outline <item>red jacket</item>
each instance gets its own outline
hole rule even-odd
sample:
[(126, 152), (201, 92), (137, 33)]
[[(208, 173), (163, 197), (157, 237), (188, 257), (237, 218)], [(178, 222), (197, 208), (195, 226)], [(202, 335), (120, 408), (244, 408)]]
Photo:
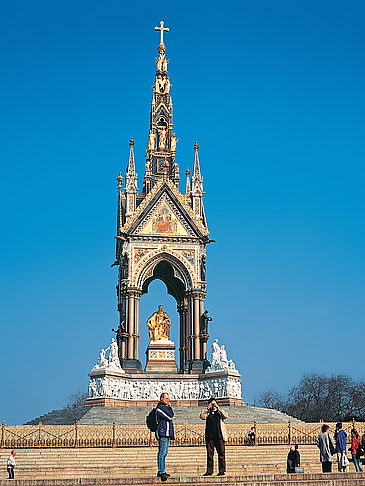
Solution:
[(352, 435), (351, 440), (351, 451), (352, 455), (356, 455), (357, 450), (360, 445), (361, 445), (361, 441), (360, 437), (356, 437), (355, 435)]

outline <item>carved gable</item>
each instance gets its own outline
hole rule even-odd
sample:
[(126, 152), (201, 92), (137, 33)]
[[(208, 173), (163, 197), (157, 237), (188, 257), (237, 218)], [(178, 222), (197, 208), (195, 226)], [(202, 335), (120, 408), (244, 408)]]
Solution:
[(208, 231), (197, 218), (192, 210), (175, 187), (173, 183), (160, 181), (154, 187), (142, 202), (130, 219), (122, 229), (128, 233), (146, 235), (196, 237), (200, 238), (207, 235)]
[(137, 228), (137, 234), (150, 235), (183, 236), (194, 236), (194, 234), (186, 224), (184, 220), (180, 221), (181, 217), (178, 211), (167, 197), (163, 197), (155, 207), (155, 208), (150, 211), (148, 216), (140, 226), (142, 228), (139, 232)]

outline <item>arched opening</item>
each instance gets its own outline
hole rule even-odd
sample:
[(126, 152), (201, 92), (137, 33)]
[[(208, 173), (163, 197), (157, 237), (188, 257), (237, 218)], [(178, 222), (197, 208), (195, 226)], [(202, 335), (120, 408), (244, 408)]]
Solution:
[(160, 116), (158, 120), (157, 125), (161, 127), (167, 128), (167, 123), (164, 117), (162, 116)]
[(148, 318), (158, 309), (158, 305), (162, 305), (165, 312), (167, 312), (171, 322), (170, 334), (170, 338), (175, 344), (178, 350), (179, 344), (179, 315), (178, 313), (175, 299), (168, 293), (166, 284), (159, 278), (151, 280), (140, 300), (140, 361), (141, 359), (143, 369), (145, 368), (146, 360), (145, 352), (149, 343), (149, 335), (146, 323)]
[(167, 288), (168, 293), (175, 298), (177, 304), (184, 298), (184, 294), (185, 290), (183, 282), (178, 278), (175, 275), (174, 269), (170, 263), (162, 259), (155, 267), (153, 271), (153, 275), (149, 277), (143, 282), (142, 289), (143, 294), (148, 291), (148, 287), (153, 280), (158, 279), (162, 280), (165, 284)]
[[(141, 372), (143, 368), (140, 357), (143, 362), (147, 344), (148, 357), (146, 371), (167, 372), (191, 372), (200, 373), (205, 365), (206, 359), (206, 344), (208, 337), (201, 326), (201, 319), (205, 292), (197, 288), (193, 270), (182, 251), (171, 251), (164, 245), (161, 249), (155, 250), (141, 260), (134, 272), (133, 287), (122, 287), (121, 292), (120, 314), (121, 318), (119, 337), (119, 343), (120, 357), (123, 368), (130, 372)], [(158, 310), (158, 305), (165, 306), (165, 312), (169, 315), (172, 325), (164, 329), (170, 329), (170, 336), (167, 330), (163, 330), (163, 319), (161, 313), (154, 315), (150, 325), (150, 331), (159, 329), (164, 339), (152, 339), (146, 329), (147, 319)], [(160, 286), (156, 294), (151, 299), (145, 298), (150, 286), (155, 280), (163, 282), (166, 288)], [(179, 317), (179, 325), (175, 324), (177, 322), (176, 313)], [(176, 350), (171, 342), (175, 344)]]

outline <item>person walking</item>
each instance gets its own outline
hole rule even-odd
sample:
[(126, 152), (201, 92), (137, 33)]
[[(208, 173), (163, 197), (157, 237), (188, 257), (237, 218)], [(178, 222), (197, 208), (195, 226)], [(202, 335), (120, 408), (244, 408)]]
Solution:
[(347, 436), (346, 432), (342, 428), (342, 423), (340, 422), (336, 424), (336, 450), (337, 454), (338, 468), (339, 472), (345, 472), (348, 465), (349, 465), (349, 461), (348, 461), (346, 448), (348, 443), (346, 442)]
[(225, 451), (225, 443), (227, 440), (227, 435), (224, 420), (228, 417), (227, 413), (220, 409), (214, 398), (210, 398), (208, 401), (208, 408), (199, 414), (200, 419), (206, 421), (205, 434), (207, 457), (207, 466), (205, 474), (202, 476), (210, 476), (213, 474), (214, 456), (214, 448), (217, 450), (219, 471), (217, 475), (221, 476), (225, 475), (226, 470)]
[(322, 431), (319, 435), (317, 439), (317, 446), (320, 450), (320, 461), (322, 465), (322, 473), (332, 472), (332, 465), (333, 459), (332, 457), (336, 449), (334, 439), (329, 432), (329, 426), (325, 424), (322, 427)]
[(7, 469), (9, 476), (8, 480), (9, 479), (14, 479), (14, 469), (16, 466), (15, 458), (16, 454), (16, 450), (12, 450), (7, 460)]
[(353, 461), (355, 466), (356, 472), (363, 472), (363, 470), (360, 465), (359, 461), (361, 454), (362, 447), (361, 446), (361, 440), (358, 433), (356, 429), (352, 429), (351, 432), (351, 452)]
[(161, 481), (166, 481), (170, 474), (167, 474), (165, 470), (165, 460), (168, 453), (169, 444), (170, 440), (174, 440), (174, 435), (173, 420), (174, 413), (170, 404), (170, 398), (168, 393), (161, 393), (160, 400), (156, 408), (156, 416), (157, 428), (155, 434), (159, 444), (158, 452), (157, 456), (158, 470), (157, 476), (161, 478)]

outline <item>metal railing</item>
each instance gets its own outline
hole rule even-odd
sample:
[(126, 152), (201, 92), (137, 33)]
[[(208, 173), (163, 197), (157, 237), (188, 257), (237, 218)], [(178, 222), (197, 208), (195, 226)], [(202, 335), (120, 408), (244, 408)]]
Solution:
[[(77, 422), (72, 425), (45, 425), (40, 422), (36, 425), (7, 425), (3, 422), (1, 428), (0, 448), (67, 448), (110, 447), (146, 447), (158, 444), (154, 436), (145, 425), (128, 425), (115, 423), (104, 425), (81, 425)], [(288, 423), (268, 424), (258, 424), (254, 422), (250, 424), (226, 424), (228, 438), (227, 445), (249, 445), (248, 433), (253, 426), (255, 430), (255, 445), (263, 446), (267, 445), (304, 444), (315, 444), (323, 423), (298, 423), (289, 421)], [(205, 424), (189, 424), (185, 422), (183, 425), (175, 425), (175, 440), (171, 442), (171, 446), (197, 446), (205, 444)], [(349, 440), (351, 428), (355, 427), (361, 435), (365, 433), (365, 422), (352, 422), (342, 423)], [(331, 433), (334, 433), (335, 423), (328, 423)]]

